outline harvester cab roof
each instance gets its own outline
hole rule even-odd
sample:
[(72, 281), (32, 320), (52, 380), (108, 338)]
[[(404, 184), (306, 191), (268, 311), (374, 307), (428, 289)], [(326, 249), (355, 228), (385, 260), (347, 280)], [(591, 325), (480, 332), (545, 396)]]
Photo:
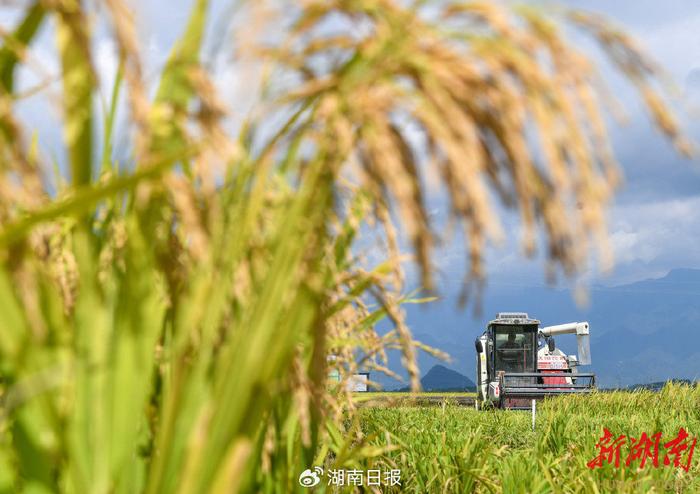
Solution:
[[(590, 392), (595, 387), (595, 375), (578, 372), (577, 366), (590, 364), (589, 327), (587, 322), (578, 322), (540, 328), (540, 321), (529, 317), (527, 313), (517, 312), (502, 312), (489, 322), (485, 331), (476, 341), (477, 361), (477, 404), (490, 403), (501, 408), (528, 408), (532, 399), (540, 399), (544, 396), (571, 393)], [(576, 334), (579, 351), (578, 356), (565, 354), (555, 346), (554, 335)]]

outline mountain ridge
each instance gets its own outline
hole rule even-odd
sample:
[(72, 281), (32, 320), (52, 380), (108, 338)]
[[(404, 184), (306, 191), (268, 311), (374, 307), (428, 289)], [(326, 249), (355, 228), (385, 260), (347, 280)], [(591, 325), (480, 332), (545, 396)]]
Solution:
[[(671, 270), (664, 276), (613, 286), (592, 286), (590, 290), (591, 305), (583, 308), (576, 306), (571, 293), (565, 290), (545, 287), (496, 284), (484, 293), (481, 315), (476, 320), (471, 312), (457, 311), (457, 299), (406, 307), (408, 324), (419, 339), (451, 355), (450, 367), (474, 379), (474, 339), (482, 333), (489, 320), (499, 311), (522, 310), (541, 321), (543, 326), (583, 320), (590, 322), (592, 365), (581, 369), (596, 373), (600, 387), (617, 387), (676, 379), (700, 380), (700, 333), (696, 330), (700, 325), (700, 269), (680, 268)], [(567, 353), (577, 353), (575, 336), (566, 335), (557, 338), (557, 346)], [(418, 359), (420, 370), (444, 363), (420, 351)], [(401, 375), (400, 353), (389, 352), (389, 367)], [(379, 379), (387, 390), (401, 383), (389, 378)]]
[[(475, 384), (466, 376), (452, 369), (450, 369), (440, 364), (436, 364), (428, 370), (428, 372), (420, 379), (423, 391), (430, 392), (436, 392), (440, 391), (445, 392), (470, 391), (475, 390)], [(409, 387), (403, 387), (397, 391), (409, 391)]]

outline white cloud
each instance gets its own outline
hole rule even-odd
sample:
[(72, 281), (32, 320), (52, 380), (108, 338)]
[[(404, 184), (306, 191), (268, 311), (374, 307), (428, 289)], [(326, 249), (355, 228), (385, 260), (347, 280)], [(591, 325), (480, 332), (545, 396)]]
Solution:
[(695, 196), (668, 200), (614, 207), (611, 217), (611, 241), (616, 259), (617, 271), (624, 271), (627, 265), (635, 265), (638, 272), (637, 279), (652, 277), (660, 271), (665, 271), (679, 267), (700, 267), (700, 249), (698, 243), (700, 228), (700, 196)]

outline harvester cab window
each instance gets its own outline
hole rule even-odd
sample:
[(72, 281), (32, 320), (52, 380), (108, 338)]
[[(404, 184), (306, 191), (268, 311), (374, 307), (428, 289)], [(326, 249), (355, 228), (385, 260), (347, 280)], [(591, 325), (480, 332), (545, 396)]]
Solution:
[(520, 325), (503, 325), (494, 327), (495, 353), (495, 367), (497, 371), (502, 370), (508, 372), (536, 372), (537, 330), (536, 326)]

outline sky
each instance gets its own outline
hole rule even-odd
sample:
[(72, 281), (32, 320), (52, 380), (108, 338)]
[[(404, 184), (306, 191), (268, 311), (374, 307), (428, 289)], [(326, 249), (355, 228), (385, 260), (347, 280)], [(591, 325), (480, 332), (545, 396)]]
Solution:
[[(632, 87), (613, 72), (591, 41), (574, 37), (575, 43), (579, 43), (603, 64), (603, 74), (613, 94), (625, 107), (627, 119), (624, 126), (611, 125), (611, 140), (626, 179), (609, 211), (609, 233), (616, 261), (612, 272), (602, 274), (594, 269), (587, 274), (591, 307), (580, 307), (572, 303), (573, 293), (559, 295), (559, 291), (567, 291), (571, 283), (560, 279), (553, 287), (545, 281), (543, 257), (524, 259), (519, 241), (518, 216), (504, 211), (505, 243), (488, 248), (486, 265), (487, 283), (482, 296), (484, 312), (474, 311), (474, 304), (462, 310), (456, 303), (465, 271), (464, 250), (460, 240), (447, 241), (435, 256), (439, 301), (407, 309), (408, 323), (418, 338), (451, 354), (450, 367), (472, 378), (472, 341), (494, 314), (484, 310), (526, 310), (547, 325), (583, 319), (592, 321), (591, 333), (594, 340), (593, 371), (598, 372), (602, 383), (629, 382), (667, 378), (663, 371), (679, 353), (675, 348), (655, 359), (665, 363), (656, 375), (644, 367), (634, 366), (635, 358), (630, 358), (629, 375), (614, 374), (606, 365), (623, 353), (626, 341), (606, 340), (605, 345), (595, 343), (607, 332), (638, 326), (634, 319), (619, 321), (614, 309), (605, 308), (611, 285), (623, 293), (620, 304), (634, 305), (638, 298), (624, 296), (627, 284), (651, 278), (661, 278), (675, 268), (700, 268), (700, 162), (681, 158), (652, 125)], [(635, 37), (645, 50), (660, 63), (676, 87), (673, 101), (688, 136), (700, 145), (700, 2), (644, 0), (630, 1), (591, 0), (568, 0), (565, 5), (602, 13)], [(188, 1), (177, 0), (170, 2), (142, 2), (139, 7), (143, 35), (149, 46), (151, 71), (156, 74), (187, 19)], [(229, 59), (218, 57), (217, 62), (219, 89), (232, 100), (245, 101), (254, 88), (241, 82), (241, 65), (232, 66)], [(438, 224), (445, 222), (448, 207), (444, 198), (436, 197), (430, 213)], [(664, 307), (673, 305), (666, 293), (651, 294), (658, 306), (651, 311), (664, 315)], [(646, 351), (656, 351), (657, 338), (635, 337)], [(679, 366), (668, 372), (697, 377), (697, 366)], [(227, 1), (214, 2), (219, 19), (224, 18)], [(555, 9), (563, 3), (532, 1), (543, 9)], [(408, 284), (418, 284), (418, 275), (409, 266)], [(435, 363), (423, 356), (422, 373)], [(660, 329), (669, 318), (661, 315), (654, 323)], [(697, 283), (684, 286), (680, 280), (678, 290), (696, 289)], [(395, 355), (397, 362), (389, 362), (393, 370), (403, 374)], [(399, 384), (387, 379), (383, 384), (389, 389)], [(660, 290), (658, 285), (645, 286), (647, 290)], [(562, 349), (571, 352), (564, 337)], [(103, 65), (114, 64), (107, 55)]]
[[(700, 266), (700, 251), (697, 247), (700, 230), (700, 216), (694, 213), (700, 206), (700, 167), (698, 163), (680, 158), (667, 141), (656, 132), (644, 112), (631, 87), (615, 77), (608, 77), (612, 91), (626, 106), (628, 121), (625, 126), (612, 128), (613, 145), (624, 172), (625, 183), (617, 195), (609, 216), (609, 228), (616, 259), (615, 269), (606, 276), (594, 274), (595, 283), (617, 284), (662, 276), (672, 268)], [(690, 113), (691, 105), (700, 103), (700, 82), (693, 82), (693, 75), (700, 72), (700, 38), (697, 34), (700, 26), (700, 3), (675, 1), (665, 2), (644, 1), (636, 2), (582, 1), (567, 2), (577, 7), (601, 12), (630, 32), (651, 55), (662, 64), (678, 87), (679, 97), (674, 103), (681, 110)], [(522, 277), (536, 277), (534, 272), (542, 263), (537, 261), (522, 266), (522, 258), (511, 248), (507, 248), (506, 256), (495, 255), (494, 268), (496, 276), (519, 272)], [(700, 139), (700, 127), (697, 120), (689, 115), (683, 118), (687, 134), (696, 140)]]
[[(591, 300), (605, 300), (608, 288), (652, 278), (661, 278), (675, 268), (700, 268), (700, 160), (683, 160), (653, 127), (632, 87), (611, 71), (593, 43), (572, 32), (574, 42), (602, 62), (603, 74), (614, 96), (622, 102), (627, 114), (626, 125), (610, 127), (613, 146), (626, 178), (608, 213), (609, 236), (617, 260), (611, 273), (600, 273), (594, 269), (586, 273)], [(558, 0), (524, 0), (546, 11), (567, 6), (602, 13), (633, 36), (661, 65), (675, 85), (673, 105), (679, 112), (686, 134), (700, 146), (700, 3), (696, 0)], [(573, 293), (566, 294), (571, 284), (560, 278), (554, 286), (546, 284), (543, 256), (525, 259), (519, 240), (518, 217), (504, 211), (505, 243), (487, 249), (486, 269), (487, 281), (482, 297), (484, 306), (490, 310), (528, 311), (548, 325), (594, 315), (600, 303), (591, 309), (573, 305)], [(456, 306), (465, 271), (464, 250), (460, 240), (447, 241), (434, 256), (440, 300), (408, 311), (408, 325), (426, 342), (458, 355), (451, 367), (471, 376), (472, 340), (493, 316)], [(229, 21), (233, 0), (213, 0), (204, 55), (223, 99), (231, 102), (236, 117), (248, 112), (256, 98), (255, 67), (245, 61), (232, 62), (234, 47), (225, 35), (233, 29)], [(144, 53), (146, 83), (154, 90), (170, 49), (185, 28), (193, 0), (150, 0), (133, 3)], [(38, 134), (44, 156), (61, 164), (66, 162), (60, 132), (60, 83), (56, 80), (49, 86), (48, 97), (33, 97), (18, 103), (18, 110), (27, 127)], [(29, 53), (33, 69), (19, 72), (19, 87), (28, 88), (59, 72), (55, 54), (55, 37), (51, 29), (44, 29)], [(97, 22), (93, 26), (95, 34), (94, 62), (102, 84), (97, 106), (108, 99), (117, 66), (116, 48), (105, 25)], [(129, 130), (121, 110), (117, 119), (115, 142), (117, 159), (129, 159)], [(445, 223), (447, 204), (444, 197), (433, 197), (430, 214), (437, 224)], [(18, 18), (11, 9), (0, 8), (0, 27), (9, 31)], [(233, 27), (243, 37), (257, 28), (256, 22), (240, 22)], [(590, 328), (594, 338), (608, 329), (610, 318), (602, 315), (600, 323)], [(410, 289), (418, 283), (418, 275), (409, 266), (408, 281)]]
[[(681, 159), (671, 148), (669, 144), (653, 130), (648, 119), (640, 112), (638, 104), (631, 116), (628, 126), (613, 133), (614, 146), (625, 173), (625, 185), (618, 195), (611, 213), (610, 227), (612, 242), (616, 252), (617, 266), (610, 277), (612, 282), (635, 281), (640, 279), (658, 277), (673, 268), (700, 267), (700, 250), (697, 243), (700, 238), (700, 215), (696, 214), (700, 207), (700, 162)], [(700, 3), (692, 1), (654, 1), (614, 2), (598, 0), (568, 1), (578, 7), (602, 12), (633, 34), (640, 43), (668, 72), (677, 85), (680, 93), (676, 105), (686, 115), (683, 119), (687, 134), (696, 141), (700, 141), (700, 35)], [(612, 87), (626, 101), (631, 88)]]
[[(614, 127), (611, 133), (617, 157), (624, 170), (625, 182), (610, 210), (609, 229), (616, 260), (614, 270), (605, 274), (592, 271), (589, 275), (592, 284), (613, 285), (662, 276), (673, 268), (700, 267), (700, 213), (700, 162), (681, 159), (667, 141), (655, 131), (630, 86), (605, 70), (612, 92), (625, 104), (628, 120), (624, 128)], [(645, 0), (639, 1), (573, 0), (554, 2), (530, 1), (546, 10), (566, 5), (602, 13), (631, 33), (652, 56), (662, 64), (678, 87), (674, 105), (681, 111), (686, 133), (700, 143), (700, 2), (685, 0), (665, 1)], [(133, 2), (142, 42), (146, 45), (146, 74), (153, 86), (170, 48), (183, 30), (192, 4), (191, 0)], [(489, 250), (486, 266), (491, 288), (512, 280), (539, 285), (545, 283), (543, 258), (524, 259), (518, 239), (517, 218), (506, 215), (505, 222), (507, 237), (504, 243)], [(62, 162), (60, 138), (55, 129), (59, 116), (58, 110), (36, 100), (19, 105), (22, 116), (47, 144), (48, 152)], [(435, 258), (443, 291), (447, 296), (459, 290), (463, 271), (454, 267), (463, 265), (463, 246), (456, 240), (446, 243)], [(233, 100), (246, 100), (251, 87), (242, 82), (245, 66), (231, 64), (229, 52), (224, 50), (223, 55), (214, 59), (219, 87), (224, 95)], [(111, 79), (116, 70), (115, 47), (102, 26), (98, 25), (95, 63), (102, 77), (104, 98), (109, 94)], [(220, 39), (233, 2), (226, 0), (214, 0), (209, 31), (209, 46)], [(58, 71), (52, 56), (53, 44), (52, 33), (45, 31), (32, 52), (48, 74)], [(128, 149), (126, 132), (117, 123), (117, 143)], [(27, 87), (38, 80), (35, 74), (25, 73), (20, 78)], [(432, 212), (439, 221), (447, 215), (445, 202)], [(12, 24), (14, 16), (2, 12), (0, 23), (6, 28)]]
[[(611, 133), (614, 149), (625, 176), (624, 183), (616, 196), (608, 217), (610, 238), (616, 262), (612, 272), (602, 273), (594, 270), (588, 274), (591, 284), (616, 285), (662, 276), (673, 268), (700, 268), (700, 213), (700, 161), (681, 158), (667, 141), (653, 127), (632, 87), (609, 70), (603, 61), (603, 73), (612, 92), (625, 106), (626, 122), (622, 127), (612, 126)], [(639, 1), (571, 0), (567, 2), (530, 2), (546, 9), (565, 5), (603, 14), (635, 37), (641, 46), (664, 68), (674, 85), (672, 104), (677, 109), (687, 135), (700, 144), (700, 10), (700, 1)], [(497, 291), (499, 284), (515, 282), (539, 286), (545, 283), (542, 257), (524, 258), (518, 242), (516, 221), (511, 217), (505, 224), (509, 234), (505, 244), (491, 249), (487, 261), (488, 282), (487, 293)], [(449, 285), (448, 292), (454, 289), (463, 274), (453, 267), (464, 257), (460, 246), (453, 241), (440, 256), (444, 282)], [(604, 61), (593, 45), (590, 50), (597, 60)], [(558, 286), (567, 286), (565, 281)]]

